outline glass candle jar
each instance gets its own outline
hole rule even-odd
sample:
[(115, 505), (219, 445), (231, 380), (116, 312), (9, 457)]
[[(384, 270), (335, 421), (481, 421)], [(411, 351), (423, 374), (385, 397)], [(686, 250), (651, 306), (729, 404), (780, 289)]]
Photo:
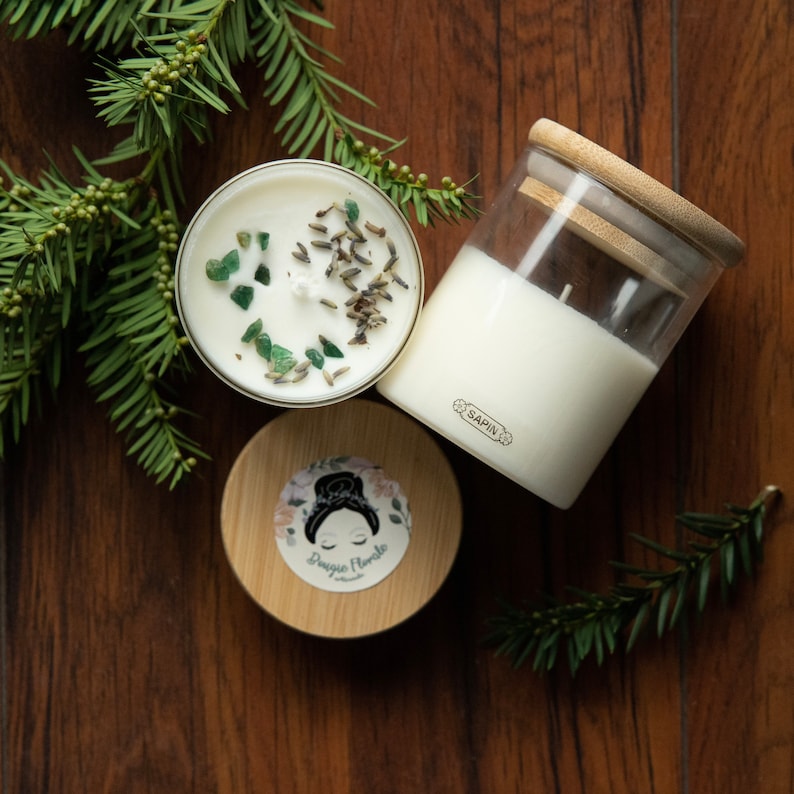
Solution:
[(334, 403), (363, 391), (388, 370), (403, 349), (412, 332), (423, 302), (424, 280), (420, 252), (408, 222), (385, 193), (357, 173), (327, 162), (299, 159), (265, 163), (238, 174), (221, 186), (202, 204), (186, 229), (178, 252), (176, 270), (176, 305), (188, 339), (207, 366), (229, 385), (252, 398), (281, 407), (311, 407)]
[(558, 124), (542, 118), (530, 130), (529, 142), (488, 212), (481, 218), (427, 303), (404, 357), (376, 387), (384, 396), (444, 436), (555, 506), (566, 509), (573, 503), (724, 268), (739, 262), (744, 244), (727, 229), (675, 193), (616, 156)]

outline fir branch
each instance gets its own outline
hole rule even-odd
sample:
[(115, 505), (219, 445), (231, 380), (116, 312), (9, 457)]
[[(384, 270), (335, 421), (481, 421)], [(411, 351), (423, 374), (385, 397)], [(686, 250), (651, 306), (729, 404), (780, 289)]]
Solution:
[(393, 139), (342, 115), (335, 107), (341, 101), (340, 92), (371, 106), (375, 103), (360, 91), (329, 73), (313, 53), (338, 63), (340, 59), (319, 45), (297, 25), (296, 21), (322, 28), (332, 28), (331, 24), (322, 17), (307, 10), (292, 0), (259, 0), (257, 4), (264, 14), (254, 32), (253, 45), (260, 67), (264, 69), (265, 95), (273, 106), (284, 104), (284, 109), (274, 128), (274, 132), (281, 135), (282, 144), (290, 155), (306, 158), (323, 139), (326, 159), (330, 159), (338, 129), (344, 132), (358, 131), (391, 143)]
[(106, 287), (87, 309), (93, 320), (90, 336), (80, 349), (87, 353), (88, 383), (99, 392), (98, 401), (111, 401), (110, 417), (120, 431), (128, 432), (128, 454), (137, 454), (139, 465), (159, 482), (168, 480), (172, 488), (196, 466), (198, 457), (207, 457), (198, 446), (174, 424), (174, 418), (185, 412), (163, 394), (168, 385), (162, 379), (170, 369), (186, 374), (190, 369), (184, 353), (188, 339), (181, 333), (174, 307), (173, 258), (178, 237), (177, 226), (169, 211), (160, 209), (153, 200), (142, 216), (143, 228), (114, 251), (113, 259), (118, 263), (109, 269)]
[(112, 219), (118, 219), (116, 204), (123, 192), (113, 191), (109, 182), (104, 192), (93, 185), (83, 190), (76, 189), (53, 167), (37, 186), (17, 177), (4, 162), (0, 166), (12, 184), (6, 189), (4, 180), (0, 180), (0, 283), (4, 286), (0, 295), (0, 317), (3, 321), (0, 338), (0, 452), (4, 447), (4, 436), (10, 425), (13, 439), (18, 440), (22, 428), (29, 420), (31, 401), (39, 402), (41, 379), (54, 391), (59, 384), (63, 357), (63, 333), (69, 325), (74, 308), (87, 287), (87, 274), (98, 267), (106, 252)]
[[(183, 128), (200, 141), (208, 140), (208, 112), (228, 113), (231, 108), (220, 96), (227, 92), (240, 106), (245, 104), (233, 75), (235, 67), (251, 52), (257, 56), (265, 82), (264, 96), (284, 108), (274, 127), (289, 155), (306, 158), (322, 143), (324, 160), (333, 160), (364, 175), (387, 192), (409, 218), (412, 212), (420, 224), (427, 226), (440, 219), (445, 221), (476, 217), (472, 194), (446, 176), (438, 187), (430, 187), (425, 173), (415, 178), (409, 165), (399, 166), (387, 156), (402, 143), (339, 112), (341, 94), (373, 106), (374, 102), (361, 92), (328, 72), (318, 57), (337, 63), (341, 60), (315, 42), (296, 22), (329, 29), (331, 23), (290, 0), (250, 0), (246, 3), (209, 3), (205, 0), (183, 6), (177, 4), (167, 13), (144, 12), (140, 18), (163, 18), (171, 26), (168, 33), (148, 37), (141, 28), (139, 49), (151, 53), (105, 65), (106, 78), (93, 81), (90, 91), (108, 126), (132, 124), (132, 136), (115, 150), (113, 162), (148, 151), (152, 157), (167, 152), (178, 158)], [(389, 145), (385, 151), (364, 144), (358, 135), (381, 140)]]
[[(409, 218), (412, 211), (421, 226), (433, 225), (436, 220), (472, 219), (478, 214), (472, 202), (477, 197), (466, 190), (467, 184), (459, 186), (449, 177), (445, 177), (439, 187), (430, 187), (428, 175), (420, 173), (416, 178), (408, 165), (399, 166), (386, 156), (404, 143), (354, 120), (337, 109), (342, 94), (374, 107), (375, 103), (366, 95), (328, 72), (312, 52), (339, 64), (340, 59), (313, 41), (311, 37), (296, 26), (293, 17), (306, 23), (327, 28), (333, 27), (325, 19), (304, 9), (292, 0), (258, 0), (267, 15), (255, 40), (255, 52), (265, 70), (266, 95), (273, 106), (281, 104), (284, 108), (274, 128), (290, 155), (306, 158), (322, 142), (324, 160), (332, 160), (361, 174), (381, 187)], [(359, 135), (388, 144), (386, 151), (364, 143)]]
[(37, 186), (15, 176), (5, 164), (0, 163), (13, 184), (0, 194), (0, 278), (5, 287), (0, 295), (0, 314), (4, 319), (0, 342), (0, 453), (3, 448), (3, 431), (10, 429), (15, 442), (29, 418), (31, 402), (38, 402), (42, 377), (54, 392), (58, 385), (63, 357), (63, 331), (71, 326), (88, 324), (92, 331), (83, 349), (88, 352), (89, 384), (98, 390), (100, 401), (114, 399), (110, 413), (119, 430), (128, 430), (130, 448), (147, 472), (174, 485), (205, 456), (194, 442), (175, 426), (174, 419), (183, 412), (164, 395), (164, 376), (176, 358), (178, 371), (188, 370), (183, 352), (188, 340), (180, 333), (173, 305), (172, 261), (179, 237), (176, 223), (148, 197), (136, 180), (120, 183), (105, 178), (77, 153), (87, 172), (85, 188), (71, 185), (53, 165)]
[(496, 647), (496, 653), (509, 656), (516, 667), (531, 660), (534, 671), (551, 670), (561, 654), (566, 656), (571, 673), (575, 674), (584, 660), (593, 654), (600, 666), (607, 654), (614, 653), (624, 634), (626, 650), (631, 650), (647, 626), (653, 626), (658, 636), (676, 627), (688, 603), (694, 599), (694, 607), (699, 614), (705, 610), (714, 560), (719, 566), (721, 589), (725, 598), (741, 572), (751, 577), (755, 564), (762, 560), (763, 523), (769, 500), (779, 492), (775, 486), (767, 486), (747, 508), (726, 504), (727, 516), (688, 512), (677, 517), (681, 525), (705, 541), (689, 540), (687, 551), (674, 550), (633, 533), (633, 539), (676, 564), (669, 570), (649, 569), (617, 562), (611, 564), (620, 571), (638, 579), (640, 584), (618, 583), (605, 595), (569, 588), (578, 600), (570, 603), (553, 602), (547, 607), (527, 608), (504, 604), (502, 614), (488, 620), (491, 628), (485, 642)]
[[(91, 81), (90, 93), (99, 109), (99, 115), (110, 127), (126, 124), (133, 125), (132, 140), (138, 153), (148, 152), (153, 155), (160, 150), (178, 151), (184, 127), (200, 142), (207, 140), (207, 110), (229, 113), (230, 107), (220, 96), (227, 91), (242, 105), (240, 91), (230, 72), (230, 65), (225, 63), (216, 47), (210, 43), (205, 34), (192, 29), (183, 36), (176, 35), (163, 42), (147, 39), (144, 44), (148, 54), (122, 59), (118, 63), (105, 62), (105, 79)], [(205, 27), (212, 29), (209, 20)]]
[(102, 179), (98, 173), (94, 173), (95, 183), (90, 183), (84, 188), (74, 187), (54, 166), (42, 176), (40, 184), (36, 185), (14, 174), (6, 164), (0, 161), (0, 169), (4, 170), (11, 182), (3, 204), (0, 228), (0, 248), (4, 265), (11, 273), (7, 283), (12, 288), (28, 286), (54, 294), (61, 292), (66, 284), (77, 286), (81, 270), (88, 268), (93, 262), (99, 264), (107, 250), (113, 233), (112, 226), (117, 221), (128, 222), (129, 218), (119, 207), (127, 201), (129, 186)]
[(429, 187), (429, 177), (424, 172), (415, 177), (409, 165), (399, 166), (387, 156), (394, 148), (382, 152), (373, 146), (367, 147), (364, 142), (347, 133), (339, 136), (335, 149), (334, 158), (342, 165), (356, 171), (372, 181), (387, 193), (408, 218), (412, 208), (418, 222), (424, 226), (434, 225), (435, 220), (452, 221), (477, 218), (479, 211), (472, 202), (478, 197), (466, 189), (471, 180), (460, 187), (448, 176), (443, 177), (439, 187)]

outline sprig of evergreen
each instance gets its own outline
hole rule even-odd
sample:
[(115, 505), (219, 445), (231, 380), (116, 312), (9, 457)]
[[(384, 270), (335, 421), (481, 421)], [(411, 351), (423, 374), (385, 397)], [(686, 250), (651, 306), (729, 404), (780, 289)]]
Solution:
[(188, 341), (181, 331), (174, 306), (174, 255), (178, 235), (170, 211), (162, 209), (154, 198), (139, 219), (143, 226), (131, 233), (126, 244), (114, 249), (105, 286), (86, 308), (91, 320), (89, 337), (80, 349), (87, 353), (88, 383), (99, 391), (98, 401), (112, 400), (110, 416), (119, 431), (128, 431), (130, 439), (129, 454), (136, 454), (140, 465), (159, 482), (168, 480), (172, 487), (195, 467), (198, 457), (207, 457), (198, 446), (174, 424), (174, 419), (185, 411), (165, 395), (171, 392), (163, 378), (168, 369), (186, 374), (190, 366), (183, 353)]
[(503, 613), (489, 620), (490, 630), (485, 642), (496, 647), (496, 652), (510, 657), (516, 667), (530, 661), (535, 671), (551, 670), (561, 657), (566, 657), (571, 673), (575, 674), (585, 659), (593, 655), (600, 666), (607, 654), (613, 654), (625, 636), (626, 651), (631, 650), (646, 628), (653, 627), (659, 637), (678, 625), (687, 605), (693, 602), (697, 613), (704, 612), (712, 577), (712, 563), (718, 563), (721, 592), (726, 597), (742, 572), (751, 577), (755, 564), (763, 559), (763, 526), (768, 503), (779, 490), (768, 485), (747, 508), (726, 504), (727, 515), (686, 512), (677, 517), (681, 525), (703, 540), (689, 540), (686, 551), (675, 550), (637, 534), (630, 535), (634, 540), (674, 563), (669, 570), (650, 569), (619, 562), (610, 563), (619, 571), (636, 579), (641, 583), (620, 582), (603, 595), (569, 587), (577, 601), (562, 603), (550, 598), (551, 605), (543, 607), (525, 607), (503, 604)]
[[(182, 200), (182, 154), (186, 136), (209, 143), (213, 116), (247, 104), (233, 75), (242, 62), (253, 58), (263, 73), (263, 94), (281, 111), (273, 130), (290, 156), (309, 157), (316, 151), (360, 173), (383, 188), (409, 217), (424, 225), (475, 217), (474, 195), (446, 176), (436, 188), (406, 166), (399, 167), (388, 157), (402, 143), (340, 112), (343, 99), (373, 104), (366, 95), (327, 71), (325, 63), (338, 64), (340, 59), (313, 40), (313, 31), (333, 27), (327, 19), (291, 0), (0, 0), (0, 19), (11, 36), (33, 38), (63, 27), (70, 43), (99, 53), (104, 76), (90, 82), (89, 93), (107, 127), (127, 127), (130, 134), (93, 165), (79, 155), (85, 184), (71, 185), (54, 163), (35, 185), (1, 164), (7, 177), (0, 185), (0, 452), (5, 430), (17, 441), (44, 384), (55, 392), (72, 335), (86, 356), (90, 383), (101, 401), (110, 402), (110, 417), (128, 436), (128, 448), (149, 474), (175, 485), (203, 456), (197, 444), (174, 424), (185, 412), (172, 400), (169, 377), (187, 374), (186, 341), (173, 308), (173, 262), (182, 228), (178, 213)], [(129, 162), (131, 175), (119, 181), (108, 179), (100, 169)], [(377, 140), (385, 149), (363, 143), (361, 136)]]
[(161, 396), (168, 386), (162, 379), (171, 365), (186, 372), (185, 343), (174, 311), (170, 260), (176, 249), (176, 228), (165, 211), (157, 213), (154, 200), (134, 221), (127, 212), (137, 206), (141, 194), (136, 182), (118, 183), (103, 177), (81, 156), (89, 184), (76, 188), (53, 165), (36, 186), (5, 170), (14, 185), (0, 196), (0, 272), (6, 285), (0, 298), (0, 315), (5, 320), (0, 337), (0, 410), (10, 423), (15, 442), (29, 417), (31, 402), (39, 403), (42, 377), (54, 392), (60, 381), (64, 351), (64, 332), (76, 325), (88, 340), (82, 348), (88, 352), (89, 384), (99, 390), (99, 400), (116, 398), (110, 413), (120, 430), (130, 429), (130, 453), (137, 452), (144, 470), (174, 484), (194, 466), (201, 450), (172, 422), (181, 411)]
[(340, 92), (369, 105), (375, 105), (365, 94), (328, 72), (316, 55), (320, 55), (333, 63), (341, 63), (341, 59), (314, 41), (295, 22), (326, 28), (332, 27), (328, 21), (291, 0), (272, 0), (259, 3), (265, 14), (264, 23), (255, 28), (252, 46), (260, 66), (264, 69), (265, 95), (273, 106), (286, 103), (274, 129), (290, 155), (305, 158), (322, 140), (325, 160), (332, 159), (333, 148), (339, 130), (349, 133), (353, 131), (392, 142), (391, 138), (344, 115), (339, 111)]
[[(6, 191), (0, 182), (0, 277), (4, 286), (0, 298), (0, 313), (3, 323), (0, 339), (0, 412), (10, 424), (14, 440), (18, 440), (22, 426), (28, 421), (31, 399), (39, 400), (41, 375), (54, 390), (59, 384), (63, 359), (63, 333), (69, 326), (75, 306), (87, 289), (86, 274), (98, 267), (110, 236), (111, 217), (116, 217), (118, 193), (109, 193), (101, 209), (83, 193), (74, 189), (54, 167), (35, 185), (15, 175), (2, 163), (11, 187)], [(0, 450), (4, 442), (0, 433)]]
[(388, 157), (395, 147), (382, 151), (373, 146), (367, 147), (364, 142), (347, 133), (340, 136), (335, 148), (334, 157), (341, 164), (360, 173), (375, 183), (390, 196), (396, 205), (409, 217), (411, 208), (420, 224), (425, 226), (434, 224), (436, 220), (474, 219), (479, 213), (470, 202), (472, 195), (466, 191), (469, 183), (459, 186), (449, 177), (442, 178), (440, 187), (429, 187), (429, 176), (423, 172), (415, 177), (409, 165), (398, 166), (396, 162)]

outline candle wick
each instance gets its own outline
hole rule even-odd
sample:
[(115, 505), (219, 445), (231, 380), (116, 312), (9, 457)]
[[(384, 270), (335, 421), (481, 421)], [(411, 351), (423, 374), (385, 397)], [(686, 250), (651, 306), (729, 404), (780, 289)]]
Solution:
[(319, 285), (316, 278), (308, 274), (296, 274), (290, 276), (290, 284), (291, 290), (296, 297), (303, 299), (315, 298), (319, 293)]
[(566, 283), (562, 291), (559, 296), (559, 301), (564, 304), (567, 303), (569, 297), (572, 291), (572, 286), (570, 283)]

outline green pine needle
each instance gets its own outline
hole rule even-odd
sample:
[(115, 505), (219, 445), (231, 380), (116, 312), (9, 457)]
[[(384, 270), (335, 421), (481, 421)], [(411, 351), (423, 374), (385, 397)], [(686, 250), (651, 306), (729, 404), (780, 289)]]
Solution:
[(721, 591), (725, 598), (742, 572), (751, 577), (755, 564), (762, 560), (763, 523), (769, 501), (779, 492), (775, 486), (766, 486), (747, 509), (727, 503), (728, 516), (688, 512), (677, 516), (680, 525), (704, 540), (689, 540), (686, 552), (672, 549), (634, 533), (631, 538), (675, 564), (668, 570), (648, 569), (620, 562), (610, 563), (619, 571), (638, 580), (637, 584), (625, 582), (614, 585), (605, 596), (569, 587), (576, 600), (564, 603), (550, 599), (550, 605), (541, 607), (519, 607), (504, 602), (502, 614), (489, 619), (490, 631), (485, 641), (496, 648), (497, 654), (509, 656), (516, 667), (529, 662), (536, 671), (551, 670), (562, 654), (574, 675), (587, 657), (594, 656), (599, 665), (623, 643), (629, 652), (649, 626), (660, 636), (678, 625), (687, 605), (691, 603), (698, 614), (705, 610), (712, 577), (712, 563), (718, 565)]

